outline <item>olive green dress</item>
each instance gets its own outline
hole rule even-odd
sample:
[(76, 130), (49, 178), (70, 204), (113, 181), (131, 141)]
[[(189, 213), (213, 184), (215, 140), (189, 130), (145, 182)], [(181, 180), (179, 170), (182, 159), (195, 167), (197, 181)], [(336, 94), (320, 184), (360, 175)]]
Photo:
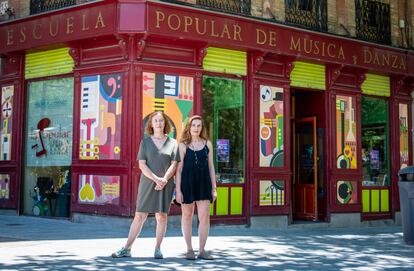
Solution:
[[(168, 137), (159, 150), (150, 137), (146, 137), (141, 142), (138, 154), (137, 160), (145, 160), (148, 167), (154, 174), (160, 177), (163, 177), (173, 161), (179, 161), (180, 159), (177, 141)], [(168, 213), (172, 198), (174, 187), (174, 180), (173, 176), (161, 192), (154, 189), (156, 185), (155, 182), (148, 178), (143, 174), (141, 174), (138, 190), (136, 210), (138, 212), (153, 213), (163, 212), (161, 213)]]

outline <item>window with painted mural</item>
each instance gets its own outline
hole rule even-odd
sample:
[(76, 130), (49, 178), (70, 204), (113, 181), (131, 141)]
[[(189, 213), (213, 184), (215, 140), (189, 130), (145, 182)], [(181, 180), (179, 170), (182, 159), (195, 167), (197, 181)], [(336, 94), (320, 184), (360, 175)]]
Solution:
[(403, 168), (408, 166), (409, 160), (409, 148), (408, 127), (408, 105), (406, 104), (399, 104), (399, 123), (400, 155), (400, 168)]
[(90, 175), (79, 175), (78, 196), (78, 202), (82, 204), (83, 203), (89, 204), (104, 205), (110, 204), (115, 205), (119, 205), (120, 201), (120, 176), (112, 176)]
[(243, 81), (239, 80), (205, 76), (203, 79), (203, 115), (208, 134), (213, 146), (215, 167), (217, 176), (217, 183), (244, 183), (244, 90)]
[(3, 86), (1, 94), (2, 105), (1, 126), (1, 144), (0, 161), (11, 160), (12, 140), (12, 128), (13, 120), (12, 118), (13, 108), (14, 86)]
[(389, 151), (389, 141), (388, 106), (388, 102), (384, 99), (368, 97), (363, 96), (362, 99), (362, 154), (363, 172), (363, 180), (362, 184), (365, 186), (386, 186), (390, 185), (389, 168), (390, 168)]
[(83, 160), (91, 160), (120, 159), (121, 145), (121, 128), (122, 106), (122, 73), (109, 74), (82, 77), (80, 135), (80, 151), (79, 158)]
[(260, 87), (260, 111), (259, 134), (260, 146), (259, 163), (260, 167), (280, 167), (284, 166), (284, 118), (283, 111), (284, 107), (283, 102), (283, 90), (284, 89), (270, 86), (262, 85)]
[(336, 200), (338, 204), (356, 204), (357, 202), (358, 196), (357, 181), (339, 180), (336, 185), (337, 192), (336, 195), (337, 195)]
[(344, 169), (357, 169), (357, 125), (355, 121), (355, 117), (356, 107), (355, 98), (350, 96), (344, 96), (336, 95), (336, 143), (337, 149), (336, 160), (337, 168)]
[(10, 197), (10, 175), (6, 174), (0, 174), (0, 200), (8, 200)]
[(163, 111), (167, 116), (172, 128), (172, 130), (169, 136), (178, 140), (182, 132), (186, 120), (192, 115), (193, 103), (193, 93), (194, 81), (192, 77), (157, 73), (143, 72), (143, 98), (142, 102), (143, 130), (148, 120), (148, 115), (155, 111)]
[(260, 180), (259, 183), (259, 205), (262, 206), (283, 206), (285, 203), (285, 188), (284, 181), (282, 180)]
[(60, 216), (64, 217), (69, 216), (71, 179), (72, 146), (73, 126), (73, 89), (74, 87), (73, 78), (64, 78), (51, 80), (32, 82), (28, 83), (27, 98), (27, 116), (25, 154), (24, 187), (24, 213), (39, 216)]

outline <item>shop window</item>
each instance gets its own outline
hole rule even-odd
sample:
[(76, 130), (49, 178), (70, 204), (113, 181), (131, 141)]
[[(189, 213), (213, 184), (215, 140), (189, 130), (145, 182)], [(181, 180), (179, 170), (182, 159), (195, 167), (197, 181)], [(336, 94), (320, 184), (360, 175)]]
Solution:
[(81, 107), (80, 130), (80, 153), (79, 158), (82, 160), (89, 160), (120, 159), (121, 147), (121, 128), (122, 106), (122, 74), (121, 73), (110, 74), (82, 77)]
[(259, 151), (259, 163), (260, 167), (284, 167), (284, 116), (283, 109), (284, 111), (283, 98), (284, 94), (282, 88), (273, 87), (264, 85), (260, 85), (260, 104), (259, 139), (260, 150)]
[(357, 125), (355, 119), (355, 105), (356, 105), (354, 97), (344, 96), (339, 96), (339, 94), (336, 98), (336, 144), (337, 148), (336, 159), (337, 168), (344, 169), (357, 169), (357, 139), (356, 141), (357, 133)]
[(285, 188), (284, 181), (282, 180), (260, 180), (259, 183), (259, 206), (283, 206), (285, 203)]
[(155, 111), (163, 111), (166, 115), (172, 128), (172, 130), (169, 136), (178, 140), (181, 135), (183, 127), (189, 116), (192, 116), (193, 104), (193, 92), (194, 82), (193, 77), (157, 73), (143, 72), (143, 79), (142, 108), (143, 124), (142, 129), (144, 129), (148, 120), (148, 115)]
[(6, 174), (0, 174), (0, 200), (8, 200), (10, 197), (10, 175)]
[(102, 205), (110, 204), (115, 205), (119, 205), (120, 187), (120, 176), (110, 176), (88, 175), (79, 175), (78, 202), (81, 203), (93, 204)]
[(399, 147), (400, 153), (400, 168), (403, 168), (408, 166), (409, 160), (409, 147), (408, 126), (408, 105), (406, 104), (399, 104), (399, 129), (400, 149)]
[(213, 145), (215, 167), (217, 176), (217, 183), (244, 183), (244, 106), (243, 81), (239, 80), (205, 76), (203, 79), (203, 115), (208, 132)]
[(388, 103), (385, 99), (367, 97), (363, 96), (362, 99), (362, 152), (363, 174), (363, 186), (390, 186), (389, 164), (389, 160), (388, 109)]
[(24, 191), (24, 213), (29, 214), (43, 216), (69, 216), (71, 176), (73, 118), (73, 78), (64, 78), (60, 79), (34, 82), (28, 83), (27, 96), (27, 118), (25, 152)]
[(13, 109), (14, 86), (3, 86), (1, 94), (2, 107), (1, 124), (1, 129), (0, 133), (1, 137), (1, 142), (0, 144), (1, 148), (0, 157), (0, 161), (4, 161), (11, 160), (12, 139)]

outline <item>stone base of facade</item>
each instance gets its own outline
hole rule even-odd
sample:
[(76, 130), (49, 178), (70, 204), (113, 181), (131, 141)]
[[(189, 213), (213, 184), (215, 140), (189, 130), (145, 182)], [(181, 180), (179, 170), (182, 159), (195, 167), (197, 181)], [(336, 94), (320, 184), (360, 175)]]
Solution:
[(259, 216), (251, 217), (251, 227), (254, 228), (268, 228), (283, 229), (287, 229), (288, 225), (288, 216), (284, 215), (279, 215), (281, 216)]

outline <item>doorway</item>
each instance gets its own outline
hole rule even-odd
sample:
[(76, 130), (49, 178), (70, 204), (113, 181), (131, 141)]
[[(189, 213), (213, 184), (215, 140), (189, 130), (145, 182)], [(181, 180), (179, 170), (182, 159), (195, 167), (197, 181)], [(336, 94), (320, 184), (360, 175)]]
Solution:
[(291, 109), (292, 145), (292, 200), (292, 212), (294, 221), (322, 221), (326, 219), (326, 188), (324, 180), (324, 147), (325, 113), (324, 105), (325, 93), (320, 91), (300, 90), (293, 90), (291, 99), (292, 105)]

